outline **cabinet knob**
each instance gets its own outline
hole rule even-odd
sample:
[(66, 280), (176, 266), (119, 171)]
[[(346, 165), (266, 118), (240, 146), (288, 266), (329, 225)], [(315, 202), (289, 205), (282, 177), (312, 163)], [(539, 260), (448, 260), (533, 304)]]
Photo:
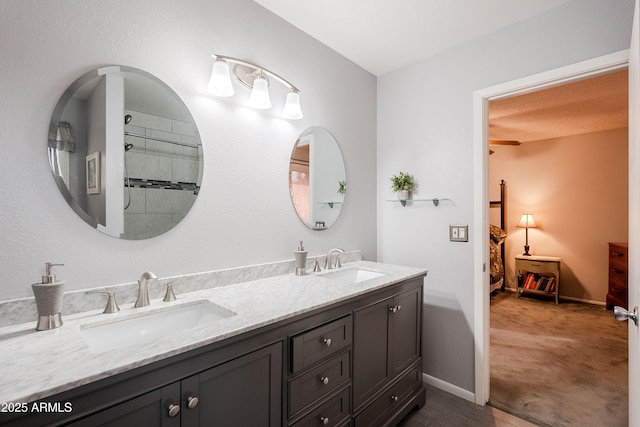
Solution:
[(323, 425), (327, 425), (329, 422), (330, 421), (328, 417), (322, 417), (321, 415), (320, 420), (321, 421)]
[(323, 342), (327, 347), (331, 346), (332, 342), (331, 338), (325, 338), (324, 340), (323, 338)]
[(397, 395), (393, 395), (392, 394), (391, 399), (393, 402), (397, 402), (398, 401), (398, 397)]
[(187, 399), (187, 405), (189, 409), (194, 409), (198, 406), (199, 402), (199, 400), (197, 397), (193, 396), (189, 396)]
[(168, 416), (172, 418), (176, 417), (180, 412), (180, 406), (176, 404), (170, 404), (168, 408)]
[(396, 305), (398, 306), (391, 306), (389, 309), (390, 312), (395, 313), (396, 313), (401, 310), (401, 305)]
[(321, 384), (328, 385), (329, 383), (329, 378), (324, 376), (320, 378), (320, 381), (323, 383)]

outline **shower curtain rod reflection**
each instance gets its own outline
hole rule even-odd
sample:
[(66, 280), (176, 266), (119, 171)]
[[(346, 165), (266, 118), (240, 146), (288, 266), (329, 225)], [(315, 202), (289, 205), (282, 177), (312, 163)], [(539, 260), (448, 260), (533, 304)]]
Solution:
[(173, 141), (168, 140), (159, 138), (151, 137), (145, 135), (128, 132), (124, 131), (125, 136), (129, 136), (138, 137), (142, 138), (156, 141), (161, 142), (187, 147), (194, 148), (198, 148), (202, 145), (200, 144), (196, 145)]

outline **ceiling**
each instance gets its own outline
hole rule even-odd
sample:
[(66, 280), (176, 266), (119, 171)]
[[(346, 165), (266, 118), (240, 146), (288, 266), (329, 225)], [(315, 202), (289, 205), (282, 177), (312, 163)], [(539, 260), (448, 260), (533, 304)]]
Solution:
[(377, 76), (413, 63), (479, 37), (564, 4), (571, 0), (361, 0), (253, 0), (362, 67)]
[[(405, 66), (559, 6), (573, 0), (392, 0), (253, 0), (352, 61), (377, 76)], [(490, 102), (490, 139), (532, 141), (627, 127), (627, 75), (626, 70), (514, 97)]]
[(515, 140), (521, 142), (534, 141), (628, 127), (628, 71), (622, 70), (518, 96), (489, 102), (489, 140)]

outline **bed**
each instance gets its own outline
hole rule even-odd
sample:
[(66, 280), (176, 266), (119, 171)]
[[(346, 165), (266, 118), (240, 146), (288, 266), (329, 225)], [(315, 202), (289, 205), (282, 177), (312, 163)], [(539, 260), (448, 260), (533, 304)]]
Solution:
[(496, 201), (490, 201), (490, 208), (499, 208), (500, 212), (500, 225), (490, 224), (489, 228), (490, 240), (489, 238), (490, 250), (490, 281), (489, 292), (491, 293), (499, 289), (504, 291), (505, 287), (505, 271), (504, 267), (505, 249), (504, 244), (507, 234), (505, 230), (506, 218), (506, 203), (505, 196), (506, 184), (504, 180), (501, 180), (500, 187), (500, 200)]

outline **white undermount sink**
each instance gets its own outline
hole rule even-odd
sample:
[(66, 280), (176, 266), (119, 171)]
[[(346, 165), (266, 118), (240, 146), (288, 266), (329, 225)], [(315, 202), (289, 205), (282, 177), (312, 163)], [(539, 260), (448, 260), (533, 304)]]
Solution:
[(234, 316), (236, 313), (221, 307), (207, 300), (203, 300), (188, 304), (146, 312), (141, 314), (118, 319), (105, 323), (81, 326), (81, 334), (89, 346), (96, 352), (104, 352), (119, 348), (126, 347), (146, 341), (157, 339), (161, 339), (168, 334)]
[(327, 272), (317, 276), (323, 278), (337, 281), (345, 283), (356, 283), (380, 277), (387, 274), (381, 272), (358, 268), (348, 268), (331, 272)]

